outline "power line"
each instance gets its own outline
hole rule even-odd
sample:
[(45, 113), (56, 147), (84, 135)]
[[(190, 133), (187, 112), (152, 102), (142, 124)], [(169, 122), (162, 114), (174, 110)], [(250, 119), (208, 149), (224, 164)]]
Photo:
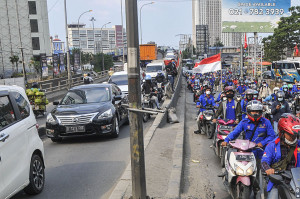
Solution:
[(53, 5), (48, 11), (49, 14), (52, 10), (60, 0), (57, 0)]

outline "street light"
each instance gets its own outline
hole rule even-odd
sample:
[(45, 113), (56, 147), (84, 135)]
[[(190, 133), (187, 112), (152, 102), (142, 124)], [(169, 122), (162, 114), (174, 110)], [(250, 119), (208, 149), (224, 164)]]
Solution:
[(65, 17), (65, 21), (66, 37), (66, 44), (67, 58), (66, 63), (67, 63), (68, 79), (68, 88), (71, 88), (72, 81), (71, 79), (70, 64), (70, 59), (69, 44), (68, 32), (67, 17), (67, 7), (66, 0), (64, 0), (64, 5)]
[(141, 45), (142, 43), (142, 20), (141, 15), (142, 17), (141, 12), (143, 7), (147, 5), (153, 4), (156, 2), (149, 2), (151, 3), (147, 3), (141, 6), (140, 11), (140, 25), (141, 39)]
[(102, 31), (103, 27), (111, 23), (112, 22), (107, 22), (109, 23), (105, 23), (101, 28), (101, 45), (102, 59), (102, 71), (104, 71), (104, 61), (103, 46), (103, 42), (102, 44), (103, 38), (103, 32)]
[(93, 17), (89, 20), (92, 21), (93, 25), (93, 32), (94, 46), (94, 56), (96, 54), (95, 49), (96, 43), (95, 39), (95, 35), (94, 22), (97, 20)]
[(79, 46), (79, 58), (80, 62), (79, 63), (81, 67), (81, 47), (80, 34), (79, 29), (80, 31), (79, 27), (80, 29), (79, 24), (79, 23), (81, 16), (89, 12), (92, 12), (92, 10), (89, 10), (84, 12), (79, 16), (78, 21), (78, 32)]

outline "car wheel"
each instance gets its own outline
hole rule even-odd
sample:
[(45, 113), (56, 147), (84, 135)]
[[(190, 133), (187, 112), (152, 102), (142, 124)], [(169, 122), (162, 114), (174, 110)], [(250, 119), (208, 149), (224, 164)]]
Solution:
[(112, 137), (115, 138), (117, 138), (119, 135), (119, 126), (117, 116), (116, 116), (114, 120), (114, 123), (113, 128), (114, 128), (112, 133)]
[(38, 194), (43, 190), (45, 181), (44, 165), (42, 160), (40, 156), (36, 154), (34, 154), (31, 159), (30, 167), (29, 180), (30, 183), (29, 184), (24, 190), (27, 194), (34, 195)]
[(62, 138), (49, 138), (53, 141), (51, 142), (61, 142), (62, 140)]

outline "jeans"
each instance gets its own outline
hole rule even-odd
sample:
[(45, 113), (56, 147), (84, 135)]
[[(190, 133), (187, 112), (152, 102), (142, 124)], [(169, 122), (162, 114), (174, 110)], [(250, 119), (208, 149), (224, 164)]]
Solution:
[(274, 121), (273, 124), (274, 131), (277, 136), (278, 134), (278, 122)]
[(159, 104), (158, 99), (156, 96), (152, 96), (151, 99), (152, 100), (155, 102), (157, 108), (159, 108)]
[(174, 77), (172, 75), (168, 75), (168, 80), (169, 80), (171, 85), (172, 91), (174, 91), (174, 87), (173, 89), (174, 83)]
[(278, 199), (278, 189), (274, 187), (272, 189), (268, 194), (268, 199)]

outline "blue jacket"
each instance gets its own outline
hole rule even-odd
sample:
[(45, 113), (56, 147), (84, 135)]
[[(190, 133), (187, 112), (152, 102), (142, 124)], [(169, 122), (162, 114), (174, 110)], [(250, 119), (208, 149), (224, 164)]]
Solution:
[(299, 90), (296, 85), (294, 85), (292, 90), (292, 94), (299, 93), (300, 92), (300, 88)]
[[(214, 106), (216, 106), (216, 103), (215, 103), (213, 95), (210, 95), (210, 98), (208, 98), (207, 99), (206, 94), (204, 94), (200, 96), (199, 99), (200, 102), (197, 102), (197, 106), (199, 105), (203, 105), (201, 106), (206, 107), (207, 104)], [(200, 110), (201, 112), (207, 109), (203, 108), (200, 108)]]
[[(236, 89), (240, 94), (244, 93), (247, 89), (248, 88), (244, 85), (245, 86), (238, 86), (238, 88)], [(245, 94), (241, 95), (244, 96), (244, 95)]]
[(270, 101), (275, 102), (277, 98), (276, 96), (277, 95), (273, 93), (273, 94), (270, 95), (266, 97), (263, 101), (266, 102)]
[[(278, 138), (269, 143), (265, 149), (261, 162), (265, 162), (270, 166), (277, 162), (281, 160), (281, 154), (280, 143), (280, 139), (281, 138), (277, 137)], [(295, 150), (294, 153), (296, 163), (295, 167), (300, 167), (300, 140), (298, 140), (298, 145)], [(267, 191), (269, 192), (273, 188), (273, 184), (270, 180), (267, 187)]]
[[(256, 144), (260, 143), (264, 146), (265, 146), (275, 138), (276, 136), (270, 121), (265, 118), (262, 117), (259, 122), (257, 128), (251, 141), (255, 142)], [(243, 130), (245, 133), (245, 138), (246, 140), (250, 140), (251, 136), (252, 136), (255, 125), (250, 119), (246, 118), (241, 121), (231, 133), (226, 137), (224, 141), (227, 142), (231, 141), (237, 138)], [(253, 152), (256, 158), (261, 158), (264, 152), (260, 149), (253, 149), (252, 153)], [(265, 132), (266, 136), (264, 137), (258, 137), (259, 133), (260, 134)]]
[(221, 96), (222, 92), (220, 92), (216, 101), (217, 102), (221, 101)]
[[(241, 102), (241, 106), (242, 112), (246, 112), (248, 110), (246, 110), (248, 102), (250, 102), (246, 99), (243, 99)], [(246, 114), (242, 114), (242, 118), (243, 120), (246, 116)]]

